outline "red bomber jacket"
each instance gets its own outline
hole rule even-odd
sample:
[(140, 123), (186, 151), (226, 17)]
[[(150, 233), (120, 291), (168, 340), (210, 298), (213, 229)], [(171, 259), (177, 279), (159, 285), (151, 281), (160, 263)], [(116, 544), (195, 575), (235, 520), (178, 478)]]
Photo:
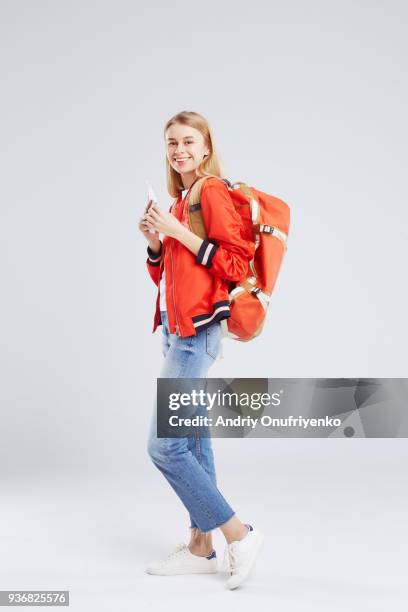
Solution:
[[(162, 324), (160, 312), (160, 282), (164, 268), (165, 273), (166, 303), (170, 333), (176, 333), (181, 337), (191, 336), (215, 322), (230, 317), (230, 303), (228, 297), (231, 281), (240, 281), (248, 275), (249, 261), (254, 255), (255, 247), (254, 242), (245, 236), (240, 214), (236, 211), (225, 182), (215, 177), (209, 177), (203, 184), (201, 191), (201, 209), (208, 237), (202, 244), (196, 256), (177, 239), (164, 236), (160, 244), (160, 251), (156, 254), (147, 246), (147, 269), (158, 289), (152, 334)], [(178, 220), (191, 230), (189, 222), (188, 207), (189, 190), (183, 201), (181, 193), (169, 209)]]

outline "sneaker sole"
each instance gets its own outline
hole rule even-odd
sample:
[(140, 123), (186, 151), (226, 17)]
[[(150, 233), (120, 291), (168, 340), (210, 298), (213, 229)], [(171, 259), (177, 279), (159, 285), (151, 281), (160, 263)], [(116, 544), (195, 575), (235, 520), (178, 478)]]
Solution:
[(236, 588), (241, 585), (243, 581), (247, 578), (251, 571), (254, 565), (259, 551), (263, 543), (264, 539), (264, 533), (259, 534), (259, 538), (252, 557), (248, 565), (245, 573), (240, 577), (239, 582), (234, 582), (229, 585), (227, 580), (226, 589), (232, 590)]

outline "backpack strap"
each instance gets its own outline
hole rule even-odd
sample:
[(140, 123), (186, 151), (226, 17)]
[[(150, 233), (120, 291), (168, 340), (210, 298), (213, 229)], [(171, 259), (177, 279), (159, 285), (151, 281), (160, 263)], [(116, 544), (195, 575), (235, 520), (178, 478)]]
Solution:
[(243, 281), (236, 287), (230, 292), (229, 297), (231, 301), (235, 299), (238, 295), (244, 292), (250, 293), (257, 297), (266, 312), (270, 299), (270, 295), (263, 291), (256, 285), (257, 277), (253, 276), (249, 277)]
[[(257, 199), (251, 189), (247, 184), (238, 181), (232, 185), (234, 189), (236, 184), (247, 197), (249, 201), (251, 216), (254, 237), (255, 247), (255, 252), (260, 244), (260, 208), (259, 203)], [(252, 274), (257, 278), (257, 275), (254, 264), (255, 253), (254, 256), (249, 263), (251, 270)]]
[(207, 234), (201, 210), (201, 189), (204, 182), (208, 177), (202, 177), (193, 184), (188, 200), (188, 210), (190, 225), (195, 234), (204, 240), (207, 239)]
[(287, 245), (287, 234), (280, 230), (278, 227), (266, 225), (267, 224), (261, 224), (259, 230), (261, 232), (272, 235), (279, 239), (283, 244), (286, 251)]
[(260, 215), (260, 209), (258, 201), (249, 186), (242, 182), (238, 182), (233, 185), (238, 185), (244, 194), (248, 197), (250, 205), (251, 215), (252, 221), (254, 228), (258, 228), (257, 232), (259, 235)]
[[(208, 237), (203, 218), (201, 208), (201, 191), (203, 184), (208, 178), (212, 178), (213, 174), (209, 176), (205, 176), (196, 181), (193, 185), (190, 192), (188, 200), (188, 209), (190, 225), (194, 233), (204, 240)], [(220, 179), (220, 177), (216, 177), (225, 182), (229, 186), (232, 184), (226, 179)]]

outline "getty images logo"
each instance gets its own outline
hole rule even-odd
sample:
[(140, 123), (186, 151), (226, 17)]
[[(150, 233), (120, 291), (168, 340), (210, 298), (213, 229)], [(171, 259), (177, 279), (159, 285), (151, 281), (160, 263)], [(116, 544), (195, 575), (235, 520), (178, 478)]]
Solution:
[(254, 410), (258, 410), (264, 407), (271, 406), (279, 406), (281, 402), (281, 397), (283, 390), (273, 393), (254, 393), (217, 391), (213, 393), (202, 390), (191, 390), (190, 392), (178, 393), (173, 393), (169, 394), (169, 410), (177, 410), (182, 407), (193, 406), (201, 406), (205, 405), (207, 410), (212, 410), (213, 406), (222, 407), (248, 407)]

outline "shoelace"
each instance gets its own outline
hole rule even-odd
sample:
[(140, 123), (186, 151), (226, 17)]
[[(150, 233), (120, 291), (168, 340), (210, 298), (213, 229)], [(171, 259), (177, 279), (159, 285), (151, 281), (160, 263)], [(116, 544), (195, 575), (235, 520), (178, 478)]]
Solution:
[[(238, 572), (241, 563), (239, 563), (240, 555), (239, 547), (239, 543), (232, 542), (227, 548), (225, 552), (228, 554), (229, 568), (231, 575), (233, 575)], [(241, 552), (241, 562), (242, 560), (242, 550)], [(224, 565), (225, 561), (226, 554), (224, 557)]]
[(173, 557), (176, 555), (181, 553), (186, 547), (185, 543), (180, 542), (180, 543), (176, 545), (175, 549), (170, 552), (167, 556), (161, 563), (162, 565), (166, 563)]
[(228, 546), (226, 546), (224, 550), (223, 562), (222, 563), (223, 567), (225, 570), (229, 570), (229, 563), (228, 550)]

